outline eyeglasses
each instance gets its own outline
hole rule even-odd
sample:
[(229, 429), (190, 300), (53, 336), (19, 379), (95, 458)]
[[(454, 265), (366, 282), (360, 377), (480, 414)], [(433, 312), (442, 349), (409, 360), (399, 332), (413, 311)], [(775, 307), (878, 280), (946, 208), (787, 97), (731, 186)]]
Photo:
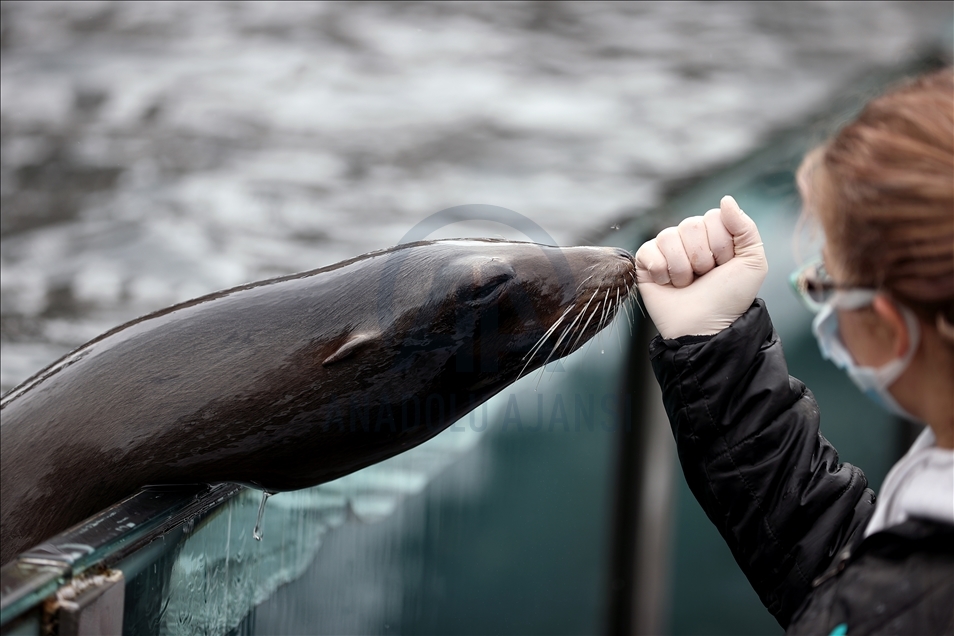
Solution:
[(813, 313), (818, 313), (826, 304), (843, 309), (858, 309), (869, 306), (878, 292), (872, 288), (853, 287), (837, 283), (827, 271), (821, 257), (804, 265), (792, 273), (789, 278), (790, 284), (805, 306)]

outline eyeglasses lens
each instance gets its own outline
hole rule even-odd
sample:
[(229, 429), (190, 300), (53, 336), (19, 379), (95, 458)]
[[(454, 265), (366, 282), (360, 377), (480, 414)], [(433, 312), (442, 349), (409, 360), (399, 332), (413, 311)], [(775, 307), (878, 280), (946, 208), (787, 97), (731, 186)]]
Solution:
[(805, 292), (809, 299), (818, 304), (822, 304), (827, 301), (833, 288), (833, 282), (825, 269), (823, 264), (818, 264), (805, 271), (803, 281)]
[(835, 286), (820, 260), (806, 265), (794, 273), (790, 280), (795, 290), (809, 309), (815, 312), (819, 311), (824, 303), (829, 300)]

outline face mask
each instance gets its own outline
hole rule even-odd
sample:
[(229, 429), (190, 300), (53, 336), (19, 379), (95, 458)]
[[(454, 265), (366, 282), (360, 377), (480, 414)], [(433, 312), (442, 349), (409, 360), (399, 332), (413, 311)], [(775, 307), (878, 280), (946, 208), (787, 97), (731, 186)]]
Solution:
[(891, 361), (880, 367), (857, 366), (854, 360), (840, 336), (836, 307), (830, 302), (823, 305), (813, 322), (813, 332), (818, 342), (823, 357), (830, 360), (837, 366), (845, 371), (850, 378), (863, 393), (886, 410), (904, 418), (915, 421), (920, 421), (900, 406), (890, 393), (888, 389), (906, 369), (913, 357), (919, 343), (920, 331), (917, 319), (907, 307), (899, 306), (907, 326), (910, 340), (907, 352), (902, 356)]

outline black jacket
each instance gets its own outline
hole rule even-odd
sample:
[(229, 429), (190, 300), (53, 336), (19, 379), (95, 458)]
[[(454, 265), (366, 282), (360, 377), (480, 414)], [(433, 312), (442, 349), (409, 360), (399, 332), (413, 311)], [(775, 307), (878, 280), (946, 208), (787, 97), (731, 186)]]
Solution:
[(810, 391), (800, 381), (789, 376), (781, 345), (762, 301), (758, 301), (730, 327), (714, 336), (689, 336), (672, 340), (654, 339), (649, 350), (677, 444), (679, 458), (690, 489), (721, 534), (763, 603), (789, 633), (825, 634), (902, 633), (914, 634), (951, 633), (954, 628), (954, 526), (914, 520), (861, 540), (873, 512), (875, 498), (860, 468), (839, 463), (837, 452), (819, 432), (819, 409)]

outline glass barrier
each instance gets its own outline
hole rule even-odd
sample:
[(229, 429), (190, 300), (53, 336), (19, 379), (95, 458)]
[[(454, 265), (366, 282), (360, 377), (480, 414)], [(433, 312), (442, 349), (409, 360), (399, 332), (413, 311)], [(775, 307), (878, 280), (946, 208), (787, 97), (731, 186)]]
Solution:
[[(121, 571), (126, 586), (122, 621), (124, 634), (200, 634), (403, 633), (455, 631), (572, 633), (601, 631), (604, 619), (614, 468), (613, 442), (626, 405), (618, 370), (625, 361), (629, 332), (625, 313), (620, 320), (577, 353), (525, 377), (439, 435), (413, 450), (319, 487), (270, 496), (263, 512), (260, 541), (254, 538), (262, 493), (234, 486), (196, 487), (193, 491), (151, 490), (138, 494), (24, 556), (4, 572), (4, 634), (11, 633), (17, 618), (76, 576), (95, 571)], [(59, 568), (49, 571), (36, 569), (44, 558)]]

